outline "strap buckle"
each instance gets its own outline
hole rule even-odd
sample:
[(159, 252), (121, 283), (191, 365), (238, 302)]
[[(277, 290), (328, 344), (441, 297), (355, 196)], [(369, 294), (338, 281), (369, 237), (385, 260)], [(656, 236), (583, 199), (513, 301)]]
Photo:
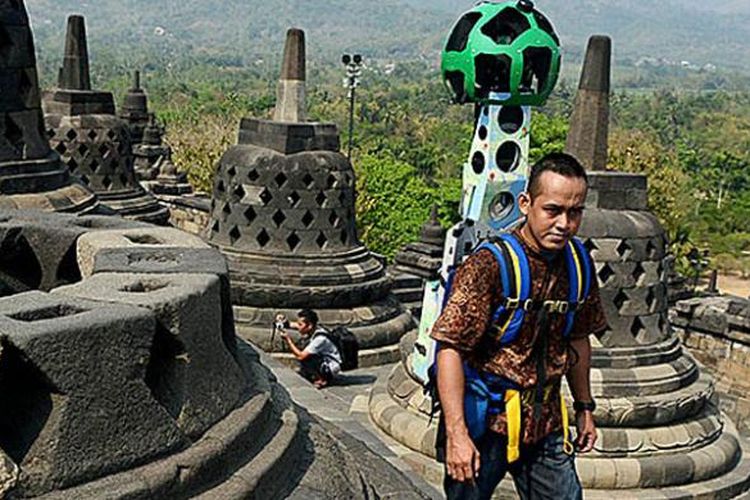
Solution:
[(567, 301), (553, 301), (549, 300), (544, 302), (543, 306), (548, 312), (561, 314), (565, 314), (569, 311), (570, 305)]
[(506, 298), (505, 301), (505, 308), (509, 310), (513, 310), (518, 309), (521, 304), (521, 302), (519, 298)]

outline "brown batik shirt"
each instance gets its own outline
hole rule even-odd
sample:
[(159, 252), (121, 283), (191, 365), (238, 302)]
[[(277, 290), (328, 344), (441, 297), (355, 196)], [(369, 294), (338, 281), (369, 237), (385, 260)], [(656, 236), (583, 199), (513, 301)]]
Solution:
[[(576, 355), (563, 335), (565, 316), (557, 313), (550, 316), (546, 361), (546, 385), (552, 389), (546, 391), (540, 420), (535, 423), (533, 416), (534, 389), (537, 379), (537, 370), (533, 347), (538, 335), (535, 312), (527, 312), (517, 339), (505, 346), (500, 346), (496, 335), (491, 334), (491, 318), (503, 295), (497, 260), (489, 250), (482, 250), (468, 257), (457, 271), (449, 299), (444, 310), (434, 326), (431, 335), (435, 340), (453, 347), (462, 352), (464, 358), (474, 367), (509, 379), (522, 388), (522, 443), (531, 444), (562, 428), (559, 391), (562, 377), (574, 362)], [(560, 252), (549, 260), (531, 247), (517, 229), (515, 234), (523, 246), (529, 261), (532, 279), (531, 298), (537, 300), (568, 300), (569, 287), (564, 252)], [(596, 279), (593, 275), (589, 297), (576, 315), (570, 339), (582, 338), (592, 334), (600, 334), (607, 326)], [(502, 434), (507, 434), (505, 413), (494, 416), (489, 423), (489, 429)]]

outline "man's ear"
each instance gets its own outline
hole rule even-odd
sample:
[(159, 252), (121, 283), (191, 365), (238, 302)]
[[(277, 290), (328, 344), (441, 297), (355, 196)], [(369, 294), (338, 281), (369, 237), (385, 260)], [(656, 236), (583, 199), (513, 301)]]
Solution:
[(523, 215), (528, 215), (530, 208), (532, 202), (530, 194), (525, 191), (518, 195), (519, 208)]

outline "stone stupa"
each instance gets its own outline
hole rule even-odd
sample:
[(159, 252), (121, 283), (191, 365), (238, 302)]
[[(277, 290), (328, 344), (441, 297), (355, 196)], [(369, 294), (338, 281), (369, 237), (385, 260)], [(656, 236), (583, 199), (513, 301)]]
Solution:
[(397, 360), (399, 338), (415, 327), (412, 317), (391, 294), (391, 282), (382, 263), (359, 242), (354, 217), (354, 172), (347, 158), (339, 152), (339, 137), (335, 124), (306, 122), (304, 32), (293, 28), (288, 32), (274, 120), (246, 118), (241, 121), (238, 144), (229, 148), (220, 161), (214, 185), (211, 216), (205, 239), (223, 252), (229, 264), (238, 333), (268, 351), (279, 352), (285, 350), (281, 339), (271, 331), (275, 314), (282, 313), (293, 318), (301, 307), (317, 309), (322, 323), (330, 327), (345, 325), (356, 335), (360, 343), (360, 366)]
[[(579, 234), (594, 258), (602, 297), (610, 328), (598, 339), (593, 339), (591, 386), (598, 406), (595, 415), (599, 437), (593, 453), (577, 457), (576, 465), (587, 498), (733, 498), (750, 489), (750, 454), (746, 443), (739, 438), (733, 424), (717, 408), (713, 380), (701, 370), (670, 327), (667, 316), (667, 237), (655, 216), (648, 211), (646, 177), (639, 175), (591, 169), (586, 214)], [(431, 401), (408, 372), (409, 362), (398, 365), (386, 380), (375, 385), (370, 397), (370, 415), (381, 429), (410, 448), (432, 458), (435, 454), (436, 419), (429, 420)], [(608, 103), (611, 41), (608, 37), (593, 36), (589, 43), (567, 149), (592, 169), (606, 166), (606, 120)], [(512, 482), (504, 480), (496, 494), (503, 498), (511, 494)], [(406, 345), (403, 351), (410, 354), (412, 345)]]
[(73, 177), (56, 152), (52, 151), (46, 136), (41, 106), (33, 39), (26, 10), (21, 2), (11, 2), (0, 5), (0, 208), (18, 208), (62, 212), (92, 213), (99, 209), (97, 198), (90, 190)]
[(51, 145), (62, 157), (72, 173), (97, 194), (102, 203), (124, 217), (140, 221), (165, 224), (169, 217), (168, 210), (142, 188), (135, 177), (128, 124), (116, 116), (112, 93), (91, 90), (88, 53), (84, 19), (80, 16), (69, 16), (64, 61), (57, 88), (44, 94), (45, 123), (49, 131)]
[(438, 220), (437, 206), (432, 206), (430, 218), (423, 226), (420, 233), (420, 240), (406, 245), (395, 255), (394, 264), (389, 270), (394, 282), (394, 294), (412, 313), (417, 319), (421, 314), (424, 287), (426, 281), (436, 279), (443, 259), (443, 248), (445, 243), (446, 229), (441, 226)]

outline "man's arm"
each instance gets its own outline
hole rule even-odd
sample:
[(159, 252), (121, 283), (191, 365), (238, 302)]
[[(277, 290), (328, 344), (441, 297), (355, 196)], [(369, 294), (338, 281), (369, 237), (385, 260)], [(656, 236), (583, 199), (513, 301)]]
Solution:
[[(587, 402), (592, 402), (590, 383), (591, 347), (589, 336), (571, 339), (570, 346), (577, 354), (575, 362), (569, 370), (566, 376), (574, 401)], [(584, 453), (592, 450), (597, 438), (596, 429), (592, 411), (586, 410), (576, 413), (576, 422), (578, 433), (575, 442), (579, 452)]]
[(446, 464), (448, 474), (459, 482), (472, 481), (478, 476), (480, 464), (480, 455), (469, 435), (464, 416), (464, 385), (465, 381), (462, 360), (460, 352), (448, 346), (444, 346), (437, 354), (437, 382), (439, 395), (446, 431)]
[(295, 357), (298, 361), (303, 361), (309, 357), (311, 353), (306, 350), (300, 350), (296, 345), (290, 336), (287, 333), (283, 332), (281, 334), (282, 339), (286, 342), (291, 352)]

